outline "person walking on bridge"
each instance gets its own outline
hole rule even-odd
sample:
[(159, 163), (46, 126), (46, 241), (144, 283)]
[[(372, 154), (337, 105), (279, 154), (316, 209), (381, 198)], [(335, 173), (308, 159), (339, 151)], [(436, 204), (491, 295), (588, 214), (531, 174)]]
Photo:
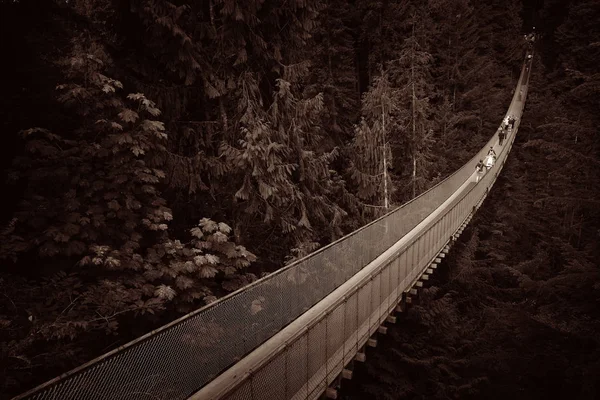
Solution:
[(509, 127), (509, 116), (506, 116), (503, 121), (502, 124), (502, 130), (507, 131)]
[(491, 169), (495, 163), (495, 159), (496, 160), (494, 156), (490, 154), (489, 154), (485, 157), (484, 162), (485, 166), (487, 170)]
[(476, 166), (477, 173), (478, 172), (483, 172), (485, 167), (485, 166), (482, 159), (480, 159)]
[(507, 135), (507, 134), (505, 130), (501, 130), (499, 133), (499, 145), (502, 146), (505, 139)]
[(483, 161), (483, 160), (480, 159), (476, 166), (476, 183), (479, 182), (482, 176), (485, 171), (485, 165)]
[(484, 163), (486, 167), (488, 170), (493, 167), (496, 161), (497, 155), (493, 148), (493, 146), (491, 146), (486, 157), (485, 158)]
[(516, 117), (512, 115), (510, 115), (508, 121), (511, 127), (511, 131), (514, 130), (514, 125), (516, 121)]

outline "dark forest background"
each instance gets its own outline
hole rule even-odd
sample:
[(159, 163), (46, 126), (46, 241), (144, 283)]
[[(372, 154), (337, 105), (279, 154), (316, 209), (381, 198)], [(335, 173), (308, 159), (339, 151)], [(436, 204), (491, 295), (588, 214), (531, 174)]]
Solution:
[[(395, 366), (413, 360), (424, 368), (418, 378), (395, 380), (407, 398), (455, 393), (489, 397), (497, 384), (519, 387), (538, 384), (531, 375), (509, 372), (517, 361), (501, 342), (509, 339), (541, 354), (554, 351), (565, 366), (572, 350), (587, 349), (566, 380), (574, 386), (597, 370), (598, 265), (598, 116), (599, 4), (592, 1), (445, 0), (414, 1), (374, 0), (214, 0), (192, 1), (129, 0), (0, 1), (0, 46), (5, 56), (0, 114), (3, 207), (0, 216), (0, 340), (1, 392), (13, 396), (240, 287), (356, 229), (385, 212), (384, 187), (388, 186), (391, 205), (398, 205), (429, 188), (463, 164), (494, 132), (511, 99), (524, 53), (523, 35), (534, 23), (543, 36), (537, 48), (529, 99), (515, 150), (498, 185), (451, 264), (450, 280), (429, 291), (429, 298), (409, 316), (413, 328), (394, 333), (412, 348), (397, 347)], [(382, 381), (368, 395), (395, 398)], [(430, 336), (440, 343), (428, 346)]]

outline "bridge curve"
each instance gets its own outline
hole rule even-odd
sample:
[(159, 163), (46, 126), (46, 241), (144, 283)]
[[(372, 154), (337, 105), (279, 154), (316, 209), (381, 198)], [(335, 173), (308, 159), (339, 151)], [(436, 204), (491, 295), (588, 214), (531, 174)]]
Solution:
[[(475, 156), (442, 182), (391, 212), (306, 257), (207, 306), (195, 311), (21, 395), (14, 399), (187, 399), (317, 399), (356, 356), (434, 261), (457, 237), (486, 197), (503, 167), (518, 130), (527, 93), (531, 62), (526, 59), (507, 114), (517, 116), (515, 127), (503, 146), (499, 146), (497, 132)], [(475, 166), (479, 159), (483, 159), (491, 146), (497, 153), (497, 163), (477, 182)]]

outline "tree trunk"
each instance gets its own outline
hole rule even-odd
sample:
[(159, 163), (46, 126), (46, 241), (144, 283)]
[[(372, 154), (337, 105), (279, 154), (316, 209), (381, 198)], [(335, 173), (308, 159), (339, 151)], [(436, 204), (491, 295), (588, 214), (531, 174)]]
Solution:
[(415, 42), (415, 34), (414, 17), (413, 15), (412, 34), (413, 43), (412, 41), (411, 66), (412, 95), (412, 138), (413, 152), (412, 156), (413, 160), (412, 183), (412, 198), (416, 197), (416, 157), (417, 153), (416, 136), (416, 102), (414, 74), (414, 64)]
[[(389, 207), (388, 194), (388, 189), (387, 166), (387, 149), (386, 142), (385, 119), (385, 104), (383, 95), (381, 100), (382, 110), (382, 127), (383, 149), (383, 168), (384, 190), (384, 203), (385, 211), (387, 212)], [(383, 75), (383, 67), (382, 69), (382, 77)]]
[(223, 96), (219, 96), (219, 106), (220, 114), (222, 122), (222, 126), (225, 138), (226, 136), (227, 138), (228, 126), (228, 119), (223, 100)]
[(209, 12), (211, 24), (211, 26), (215, 35), (216, 35), (217, 31), (215, 24), (214, 13), (214, 7), (213, 0), (209, 0)]
[[(331, 87), (336, 88), (333, 75), (332, 58), (331, 56), (332, 52), (332, 47), (330, 31), (328, 29), (327, 31), (328, 49), (327, 53), (328, 63), (328, 82)], [(332, 122), (331, 120), (333, 130), (337, 133), (342, 132), (337, 122), (337, 110), (336, 95), (335, 91), (330, 92), (331, 100), (331, 112)]]
[(303, 151), (300, 140), (297, 127), (296, 126), (295, 121), (293, 121), (291, 130), (293, 133), (294, 146), (297, 154), (299, 166), (299, 180), (303, 186), (306, 175), (306, 171), (303, 156)]
[(452, 107), (452, 111), (456, 112), (456, 85), (454, 85), (453, 88), (453, 96)]

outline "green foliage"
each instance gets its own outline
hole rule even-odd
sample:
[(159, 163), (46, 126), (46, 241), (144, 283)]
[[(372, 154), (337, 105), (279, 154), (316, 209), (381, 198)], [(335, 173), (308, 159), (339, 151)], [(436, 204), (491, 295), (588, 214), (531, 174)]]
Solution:
[[(25, 130), (22, 135), (27, 139), (27, 156), (17, 160), (17, 166), (28, 174), (15, 176), (29, 179), (27, 200), (22, 203), (22, 211), (16, 214), (8, 240), (3, 242), (2, 255), (6, 257), (16, 257), (21, 253), (36, 250), (41, 257), (78, 257), (84, 255), (77, 264), (82, 267), (101, 267), (111, 270), (137, 271), (153, 268), (144, 262), (158, 264), (165, 251), (158, 248), (184, 250), (177, 241), (171, 241), (166, 234), (172, 213), (159, 193), (157, 184), (166, 176), (160, 168), (161, 153), (165, 151), (164, 143), (167, 138), (163, 122), (151, 119), (161, 114), (154, 103), (140, 93), (129, 94), (125, 100), (115, 93), (123, 84), (102, 74), (103, 65), (108, 61), (101, 48), (92, 43), (88, 48), (96, 53), (85, 53), (82, 46), (76, 43), (72, 56), (64, 63), (69, 66), (68, 75), (75, 83), (57, 86), (61, 92), (60, 101), (82, 116), (84, 122), (69, 140), (40, 128)], [(191, 244), (195, 249), (185, 248), (188, 258), (202, 249), (212, 249), (225, 253), (229, 259), (236, 258), (235, 251), (224, 247), (230, 230), (226, 225), (219, 225), (219, 231), (209, 235), (205, 241)], [(143, 255), (143, 246), (151, 240), (160, 242)], [(202, 278), (214, 277), (213, 274), (199, 271)], [(248, 262), (243, 262), (234, 268), (246, 267)], [(240, 257), (251, 256), (242, 249)]]
[[(397, 90), (391, 87), (387, 73), (376, 78), (372, 87), (363, 97), (362, 106), (362, 112), (363, 116), (360, 123), (355, 127), (355, 135), (351, 147), (352, 160), (349, 170), (351, 181), (356, 187), (356, 192), (359, 199), (371, 206), (384, 207), (384, 162), (386, 170), (391, 171), (393, 165), (392, 154), (388, 143), (397, 127), (391, 117), (398, 107)], [(393, 193), (391, 179), (388, 174), (388, 186), (389, 194)], [(381, 214), (373, 211), (374, 215)]]
[(61, 93), (59, 100), (85, 121), (77, 131), (60, 135), (38, 128), (24, 130), (22, 134), (26, 141), (26, 155), (16, 160), (17, 178), (27, 179), (28, 185), (26, 199), (15, 216), (18, 222), (10, 239), (3, 242), (2, 255), (15, 257), (21, 252), (36, 251), (43, 257), (77, 257), (92, 251), (96, 244), (109, 246), (114, 252), (105, 265), (109, 268), (117, 267), (112, 259), (133, 269), (139, 267), (137, 250), (148, 231), (159, 232), (167, 229), (166, 223), (172, 219), (171, 211), (160, 197), (155, 184), (165, 175), (156, 161), (157, 153), (164, 151), (165, 129), (163, 123), (152, 118), (160, 114), (154, 103), (140, 94), (129, 94), (126, 99), (114, 93), (122, 87), (121, 83), (102, 74), (103, 66), (108, 61), (100, 48), (93, 44), (84, 52), (82, 44), (76, 44), (72, 55), (65, 61), (68, 77), (74, 82), (56, 87)]
[(272, 103), (268, 110), (262, 109), (260, 96), (250, 75), (244, 97), (244, 113), (240, 121), (244, 138), (239, 140), (239, 148), (222, 143), (221, 152), (226, 158), (241, 185), (234, 196), (243, 204), (245, 213), (259, 216), (265, 224), (273, 225), (282, 234), (291, 234), (298, 256), (305, 255), (303, 249), (314, 250), (319, 244), (315, 242), (320, 239), (319, 227), (336, 236), (341, 233), (339, 227), (342, 218), (347, 213), (337, 204), (333, 195), (344, 189), (335, 179), (335, 172), (329, 167), (337, 155), (337, 149), (327, 153), (319, 149), (322, 138), (316, 124), (323, 106), (323, 98), (321, 94), (311, 98), (299, 99), (294, 95), (292, 85), (283, 79), (278, 80)]
[[(140, 93), (121, 95), (122, 83), (103, 74), (111, 63), (102, 46), (92, 40), (76, 39), (71, 53), (62, 63), (69, 82), (57, 86), (60, 101), (69, 112), (80, 117), (77, 129), (57, 134), (42, 128), (27, 129), (20, 134), (25, 140), (25, 154), (15, 160), (13, 178), (27, 182), (24, 198), (10, 223), (1, 233), (0, 257), (22, 265), (25, 260), (38, 259), (59, 271), (49, 276), (40, 275), (37, 283), (28, 283), (31, 293), (10, 295), (17, 298), (15, 302), (45, 299), (30, 312), (30, 328), (19, 327), (10, 350), (17, 357), (24, 357), (41, 342), (71, 340), (96, 331), (117, 334), (121, 317), (157, 313), (174, 308), (181, 312), (188, 311), (226, 292), (235, 290), (252, 281), (255, 276), (241, 272), (257, 258), (244, 248), (229, 241), (230, 226), (204, 218), (188, 232), (192, 239), (187, 244), (169, 237), (169, 222), (173, 219), (172, 212), (161, 195), (159, 184), (165, 176), (162, 166), (167, 136), (164, 124), (156, 119), (160, 114), (156, 104)], [(30, 274), (37, 273), (32, 265)]]
[[(598, 311), (596, 306), (600, 293), (600, 274), (592, 249), (598, 247), (592, 235), (581, 239), (589, 245), (578, 249), (568, 243), (570, 233), (561, 230), (561, 218), (550, 204), (543, 211), (537, 207), (530, 187), (544, 176), (544, 167), (529, 169), (527, 181), (521, 182), (529, 157), (536, 156), (534, 146), (521, 148), (515, 147), (516, 156), (506, 167), (506, 179), (498, 181), (486, 203), (471, 223), (475, 228), (467, 229), (446, 260), (437, 285), (422, 289), (418, 302), (413, 304), (402, 318), (402, 329), (388, 329), (389, 340), (382, 340), (381, 349), (373, 353), (370, 363), (352, 378), (359, 382), (358, 389), (353, 387), (353, 395), (385, 398), (391, 394), (400, 399), (417, 397), (443, 399), (449, 396), (500, 399), (518, 389), (527, 397), (577, 394), (578, 398), (593, 399), (595, 394), (598, 348)], [(448, 271), (450, 280), (444, 279), (444, 270)], [(556, 383), (547, 379), (549, 375), (555, 377)]]
[[(597, 392), (598, 324), (599, 273), (598, 264), (598, 185), (597, 95), (590, 60), (597, 58), (588, 44), (598, 42), (597, 29), (592, 26), (598, 8), (589, 1), (573, 2), (569, 8), (573, 12), (556, 31), (561, 50), (556, 66), (534, 64), (528, 105), (512, 157), (485, 203), (457, 245), (446, 261), (450, 280), (446, 282), (442, 273), (436, 286), (422, 290), (418, 304), (410, 309), (402, 321), (402, 329), (388, 330), (391, 341), (385, 340), (363, 372), (356, 371), (354, 379), (362, 382), (343, 395), (374, 398), (475, 398), (500, 399), (518, 394), (520, 398), (559, 397), (595, 398)], [(434, 84), (445, 89), (431, 103), (447, 112), (435, 123), (448, 133), (444, 144), (457, 159), (468, 155), (464, 129), (473, 136), (492, 121), (486, 114), (504, 99), (501, 90), (492, 87), (506, 71), (499, 64), (514, 56), (514, 39), (505, 34), (514, 23), (515, 5), (502, 8), (496, 3), (435, 1), (428, 4), (446, 38), (432, 54), (442, 60), (433, 71)], [(490, 57), (489, 52), (502, 47), (505, 58)], [(450, 5), (460, 5), (460, 18), (455, 21), (457, 14)], [(452, 53), (463, 46), (457, 59), (453, 61)], [(481, 58), (478, 48), (485, 48), (488, 54)], [(557, 44), (547, 42), (545, 50)], [(472, 35), (462, 36), (474, 27)], [(550, 12), (553, 2), (546, 2)]]
[(431, 76), (433, 57), (427, 44), (429, 39), (426, 27), (430, 23), (424, 9), (412, 9), (407, 22), (410, 28), (409, 35), (404, 41), (398, 51), (396, 59), (390, 62), (390, 79), (398, 89), (399, 112), (396, 118), (399, 129), (395, 142), (396, 146), (409, 150), (403, 154), (398, 154), (397, 158), (412, 166), (404, 171), (404, 178), (399, 185), (411, 187), (411, 198), (424, 191), (432, 180), (431, 175), (434, 138), (432, 121), (433, 111), (430, 101), (434, 88)]
[(407, 33), (405, 29), (405, 22), (409, 16), (409, 10), (419, 4), (415, 2), (383, 1), (356, 1), (357, 14), (360, 22), (358, 31), (360, 44), (368, 49), (367, 71), (370, 85), (372, 84), (375, 77), (378, 73), (381, 65), (397, 58), (398, 46), (407, 37)]
[[(182, 244), (179, 240), (167, 240), (148, 249), (146, 257), (143, 275), (145, 282), (142, 288), (146, 295), (153, 295), (161, 299), (170, 301), (176, 298), (177, 302), (194, 303), (199, 299), (209, 302), (215, 296), (210, 288), (212, 281), (220, 282), (224, 290), (233, 291), (252, 281), (253, 277), (239, 272), (256, 260), (255, 256), (244, 248), (229, 241), (230, 227), (223, 223), (217, 223), (204, 217), (195, 228), (189, 230), (193, 238), (190, 242)], [(180, 311), (190, 311), (190, 306), (179, 304)]]
[(351, 136), (353, 123), (359, 107), (358, 78), (356, 74), (354, 40), (352, 36), (355, 10), (346, 0), (327, 1), (320, 10), (317, 24), (313, 30), (313, 41), (315, 46), (312, 52), (311, 84), (308, 85), (308, 90), (322, 92), (324, 97), (324, 110), (322, 114), (323, 127), (333, 142), (339, 143)]

